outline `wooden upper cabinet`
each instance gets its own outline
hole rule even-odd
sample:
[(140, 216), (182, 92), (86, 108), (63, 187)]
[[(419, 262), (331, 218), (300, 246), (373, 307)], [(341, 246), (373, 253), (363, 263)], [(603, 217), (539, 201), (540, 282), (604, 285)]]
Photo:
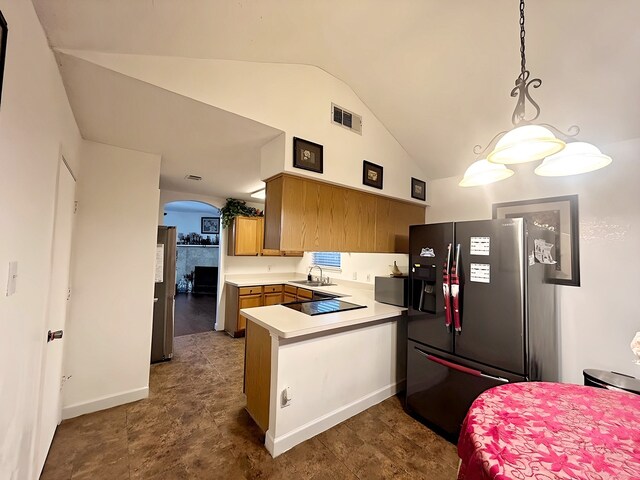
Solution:
[(229, 232), (228, 251), (228, 255), (245, 256), (256, 256), (261, 254), (263, 239), (263, 227), (264, 221), (263, 217), (235, 217)]
[(309, 179), (283, 174), (267, 180), (265, 214), (265, 248), (295, 251), (321, 251), (407, 253), (409, 225), (425, 223), (425, 207), (405, 201), (397, 200)]

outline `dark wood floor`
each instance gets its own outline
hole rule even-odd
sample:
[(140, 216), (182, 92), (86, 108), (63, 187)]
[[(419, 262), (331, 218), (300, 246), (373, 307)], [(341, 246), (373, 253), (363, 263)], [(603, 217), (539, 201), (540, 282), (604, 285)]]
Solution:
[(175, 295), (175, 301), (174, 336), (181, 336), (212, 331), (216, 320), (216, 296), (187, 293), (180, 293)]
[(457, 458), (455, 447), (404, 413), (399, 397), (393, 397), (272, 459), (262, 443), (263, 436), (244, 409), (246, 401), (242, 391), (244, 338), (234, 339), (221, 332), (209, 332), (175, 338), (175, 356), (171, 361), (151, 366), (149, 399), (64, 421), (58, 428), (41, 480), (111, 480), (128, 479), (177, 480), (188, 479), (223, 480), (248, 479), (343, 480), (412, 479), (451, 480), (456, 478)]

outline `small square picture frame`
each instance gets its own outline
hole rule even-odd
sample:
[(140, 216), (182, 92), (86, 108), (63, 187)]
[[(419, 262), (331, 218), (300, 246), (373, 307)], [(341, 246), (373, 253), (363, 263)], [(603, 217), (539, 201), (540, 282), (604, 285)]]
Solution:
[(220, 217), (201, 217), (201, 234), (220, 234)]
[(412, 198), (424, 201), (426, 200), (426, 182), (416, 178), (412, 177), (411, 180), (411, 196)]
[(293, 137), (293, 167), (322, 174), (323, 172), (323, 146), (313, 142), (296, 137)]
[(379, 189), (383, 189), (383, 167), (368, 161), (364, 160), (363, 163), (363, 184), (367, 186), (373, 187)]

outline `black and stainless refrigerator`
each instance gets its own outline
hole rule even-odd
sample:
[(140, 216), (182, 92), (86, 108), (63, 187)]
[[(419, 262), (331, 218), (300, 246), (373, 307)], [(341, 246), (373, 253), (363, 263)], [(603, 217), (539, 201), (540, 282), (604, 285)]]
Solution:
[(156, 263), (152, 335), (151, 354), (151, 363), (169, 360), (173, 357), (174, 315), (176, 280), (176, 227), (159, 226), (157, 236)]
[(451, 440), (456, 441), (463, 420), (473, 400), (485, 390), (504, 383), (536, 380), (558, 381), (558, 350), (555, 287), (546, 281), (550, 268), (554, 268), (554, 232), (525, 223), (520, 217), (494, 220), (417, 225), (410, 227), (410, 288), (409, 293), (406, 410)]

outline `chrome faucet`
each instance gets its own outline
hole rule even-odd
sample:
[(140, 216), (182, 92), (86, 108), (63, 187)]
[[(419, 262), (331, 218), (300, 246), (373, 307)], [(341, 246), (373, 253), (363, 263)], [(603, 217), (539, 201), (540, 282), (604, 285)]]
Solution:
[(320, 273), (319, 282), (323, 283), (323, 275), (322, 268), (318, 265), (312, 265), (309, 270), (307, 278), (308, 281), (313, 281), (313, 277), (312, 277), (311, 273), (314, 268), (318, 268), (320, 271)]

